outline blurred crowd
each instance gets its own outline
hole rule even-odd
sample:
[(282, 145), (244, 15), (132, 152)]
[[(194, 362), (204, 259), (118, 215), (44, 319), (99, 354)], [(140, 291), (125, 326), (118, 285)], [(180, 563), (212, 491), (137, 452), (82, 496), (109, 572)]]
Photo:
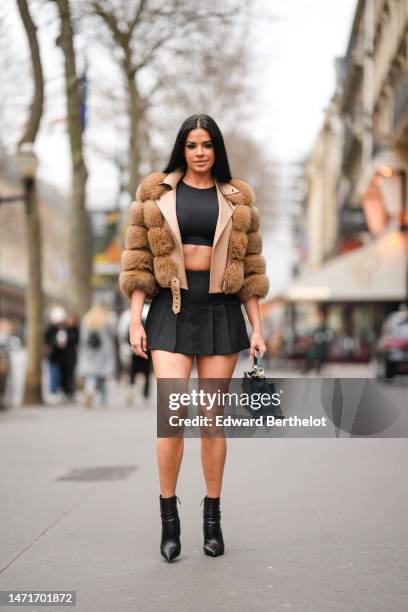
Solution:
[(267, 352), (265, 361), (268, 368), (287, 366), (290, 364), (302, 374), (313, 372), (324, 377), (325, 365), (329, 363), (360, 363), (367, 364), (371, 375), (381, 380), (390, 380), (396, 376), (408, 374), (408, 301), (400, 302), (397, 310), (391, 312), (383, 318), (379, 334), (369, 328), (357, 337), (349, 333), (342, 327), (332, 328), (328, 320), (327, 311), (324, 307), (317, 309), (314, 324), (306, 327), (302, 333), (294, 334), (290, 327), (283, 331), (283, 326), (276, 326), (272, 324), (266, 334)]
[[(119, 317), (102, 301), (96, 301), (79, 323), (76, 313), (66, 311), (60, 306), (56, 306), (50, 311), (49, 322), (45, 331), (46, 352), (48, 364), (49, 396), (50, 403), (73, 401), (78, 390), (82, 391), (84, 405), (90, 408), (97, 399), (102, 406), (108, 405), (107, 382), (113, 378), (127, 381), (127, 400), (131, 405), (135, 396), (134, 388), (139, 374), (144, 377), (142, 394), (144, 398), (149, 397), (151, 369), (151, 359), (144, 359), (134, 354), (131, 348), (129, 338), (130, 310), (125, 310)], [(148, 304), (143, 310), (143, 318), (147, 316)]]
[[(134, 354), (131, 348), (129, 338), (130, 310), (125, 310), (120, 316), (116, 315), (104, 301), (96, 301), (80, 321), (75, 311), (67, 311), (60, 305), (55, 305), (49, 310), (44, 333), (43, 386), (45, 402), (53, 405), (81, 401), (88, 409), (97, 404), (107, 408), (109, 380), (122, 381), (126, 387), (126, 398), (129, 405), (133, 404), (137, 396), (148, 398), (151, 390), (150, 380), (152, 371), (151, 358), (145, 359)], [(6, 389), (15, 385), (15, 373), (11, 370), (21, 370), (23, 366), (22, 361), (15, 358), (13, 367), (13, 355), (24, 349), (22, 340), (16, 335), (11, 320), (4, 318), (0, 320), (0, 401), (6, 404), (9, 400), (10, 390)], [(149, 307), (146, 303), (141, 320), (145, 321)]]
[[(67, 311), (60, 305), (55, 305), (49, 310), (44, 331), (43, 374), (44, 400), (51, 405), (80, 401), (88, 408), (97, 404), (105, 408), (108, 404), (109, 381), (115, 380), (123, 384), (127, 403), (132, 406), (137, 400), (149, 398), (151, 390), (152, 363), (151, 358), (145, 359), (134, 354), (131, 348), (129, 338), (130, 308), (118, 316), (103, 300), (96, 300), (81, 321), (74, 311)], [(304, 334), (293, 337), (281, 327), (264, 323), (267, 352), (264, 357), (264, 363), (270, 377), (274, 370), (295, 369), (301, 375), (310, 373), (324, 377), (326, 364), (336, 361), (338, 342), (349, 342), (351, 351), (355, 338), (339, 335), (338, 331), (331, 329), (325, 308), (317, 309), (314, 325), (304, 330)], [(384, 319), (380, 336), (370, 339), (371, 348), (367, 361), (371, 366), (371, 375), (388, 382), (398, 374), (408, 374), (408, 306), (404, 301), (396, 311), (390, 314)], [(24, 387), (24, 366), (15, 356), (25, 352), (24, 342), (15, 332), (13, 324), (8, 318), (0, 318), (0, 407), (7, 407), (8, 403), (22, 403), (9, 401), (10, 387), (16, 384), (16, 378), (20, 377), (19, 387)], [(146, 321), (149, 305), (145, 303), (142, 313), (142, 324)], [(249, 359), (249, 351), (241, 354), (242, 359)]]

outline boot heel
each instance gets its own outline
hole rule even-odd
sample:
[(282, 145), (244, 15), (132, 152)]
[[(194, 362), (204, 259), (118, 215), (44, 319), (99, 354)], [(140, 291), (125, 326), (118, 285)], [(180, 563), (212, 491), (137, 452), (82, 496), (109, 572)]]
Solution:
[(209, 556), (216, 557), (224, 554), (224, 544), (220, 521), (221, 517), (220, 504), (220, 498), (210, 498), (206, 495), (201, 503), (204, 502), (203, 519), (204, 544), (203, 547), (204, 553)]
[(160, 494), (160, 507), (162, 526), (162, 534), (161, 538), (160, 551), (163, 557), (168, 561), (175, 559), (179, 555), (181, 550), (180, 533), (180, 523), (177, 506), (177, 500), (181, 503), (177, 496), (175, 496), (168, 498), (163, 498)]

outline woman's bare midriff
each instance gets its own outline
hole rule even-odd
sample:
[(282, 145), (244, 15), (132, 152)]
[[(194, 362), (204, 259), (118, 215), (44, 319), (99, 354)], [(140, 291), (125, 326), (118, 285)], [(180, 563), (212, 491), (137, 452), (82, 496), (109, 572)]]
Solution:
[(212, 247), (203, 245), (183, 244), (183, 249), (185, 268), (187, 270), (209, 270), (210, 268), (212, 251)]

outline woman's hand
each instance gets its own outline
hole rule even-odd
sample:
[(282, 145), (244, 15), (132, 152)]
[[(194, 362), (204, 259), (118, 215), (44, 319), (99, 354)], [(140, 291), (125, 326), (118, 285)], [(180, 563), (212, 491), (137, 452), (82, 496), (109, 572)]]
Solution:
[(250, 342), (250, 357), (253, 358), (256, 354), (256, 350), (258, 350), (262, 358), (267, 349), (263, 336), (261, 332), (253, 331), (251, 335)]
[(140, 323), (132, 324), (131, 322), (129, 333), (131, 346), (134, 353), (137, 355), (148, 359), (148, 355), (146, 353), (147, 343), (147, 339), (145, 331), (143, 325)]

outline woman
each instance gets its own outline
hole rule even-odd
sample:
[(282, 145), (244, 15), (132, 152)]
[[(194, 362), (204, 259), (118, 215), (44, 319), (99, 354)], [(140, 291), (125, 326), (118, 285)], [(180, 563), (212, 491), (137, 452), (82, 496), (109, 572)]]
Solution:
[[(130, 341), (135, 353), (147, 358), (146, 350), (151, 352), (154, 371), (157, 378), (190, 378), (195, 354), (199, 378), (231, 379), (240, 351), (249, 348), (252, 357), (257, 349), (263, 355), (266, 349), (262, 331), (258, 299), (267, 295), (269, 285), (261, 249), (258, 210), (253, 206), (254, 196), (249, 184), (241, 180), (232, 180), (223, 137), (216, 123), (208, 115), (193, 115), (184, 121), (177, 136), (169, 162), (163, 173), (153, 173), (142, 180), (130, 209), (119, 282), (121, 289), (131, 300)], [(162, 524), (161, 554), (169, 561), (180, 554), (180, 525), (177, 508), (176, 485), (184, 448), (182, 437), (157, 439), (157, 454), (161, 492), (160, 501)], [(220, 520), (220, 497), (226, 453), (225, 437), (201, 437), (201, 457), (207, 492), (204, 501), (204, 552), (211, 557), (225, 553)], [(145, 328), (141, 323), (141, 313), (145, 299), (152, 300)], [(243, 302), (252, 327), (252, 333), (249, 341), (241, 308)]]
[(115, 336), (113, 315), (107, 306), (102, 302), (96, 302), (84, 316), (81, 323), (78, 365), (78, 375), (84, 377), (85, 404), (89, 409), (93, 403), (95, 392), (99, 391), (103, 407), (107, 405), (106, 380), (114, 374), (116, 365), (114, 337)]

